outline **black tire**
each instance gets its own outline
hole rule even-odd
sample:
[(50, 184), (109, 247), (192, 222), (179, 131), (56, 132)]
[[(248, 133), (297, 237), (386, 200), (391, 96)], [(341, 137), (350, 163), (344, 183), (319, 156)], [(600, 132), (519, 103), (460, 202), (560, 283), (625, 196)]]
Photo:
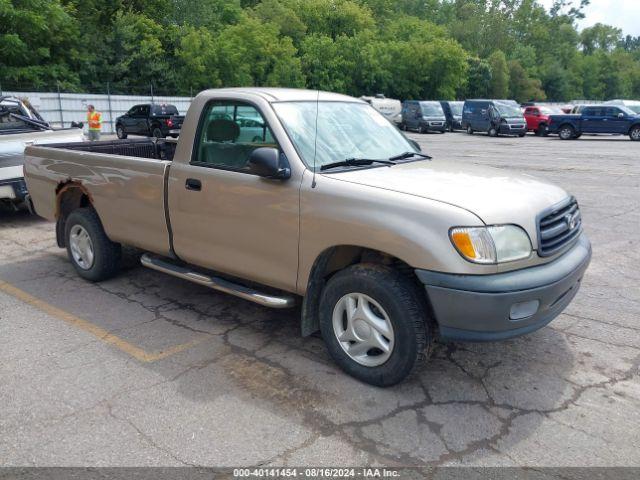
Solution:
[(576, 133), (574, 128), (570, 125), (564, 125), (562, 126), (561, 126), (558, 132), (559, 134), (559, 138), (562, 140), (570, 140), (576, 138)]
[(157, 126), (152, 129), (152, 131), (151, 136), (157, 138), (164, 138), (164, 134), (163, 134), (161, 129)]
[(126, 134), (122, 125), (117, 125), (116, 128), (116, 134), (119, 139), (126, 139), (127, 137), (127, 132)]
[(454, 132), (454, 127), (452, 122), (450, 125), (449, 123), (448, 130), (448, 131), (452, 133)]
[[(425, 296), (409, 278), (390, 267), (372, 264), (358, 264), (342, 270), (330, 279), (322, 293), (320, 307), (320, 328), (329, 353), (334, 360), (345, 372), (363, 382), (382, 387), (394, 385), (405, 379), (428, 354), (432, 339), (428, 321)], [(349, 294), (364, 294), (376, 301), (387, 314), (393, 329), (393, 347), (387, 359), (381, 365), (373, 366), (362, 365), (348, 355), (341, 345), (334, 330), (333, 319), (334, 310), (342, 298)], [(374, 349), (370, 349), (364, 355), (368, 355)]]
[(496, 126), (491, 125), (488, 130), (488, 135), (491, 137), (497, 137), (498, 135), (498, 130)]
[(522, 133), (518, 134), (519, 137), (522, 138), (526, 136), (526, 133)]
[(538, 128), (535, 132), (536, 135), (541, 137), (545, 137), (548, 136), (548, 129), (547, 125), (543, 124), (539, 124)]
[(469, 124), (466, 129), (466, 133), (470, 135), (473, 135), (474, 132), (471, 126)]
[[(94, 282), (105, 280), (115, 275), (119, 269), (121, 257), (121, 248), (120, 244), (112, 242), (105, 233), (100, 220), (96, 212), (92, 207), (76, 209), (67, 217), (65, 224), (65, 241), (69, 259), (79, 275), (85, 279)], [(77, 225), (80, 226), (88, 233), (93, 249), (93, 261), (89, 268), (83, 268), (73, 256), (70, 238), (72, 229)]]
[(424, 128), (424, 126), (423, 125), (419, 125), (418, 129), (418, 133), (423, 134), (428, 133), (428, 130)]
[(407, 131), (407, 127), (405, 123), (401, 123), (400, 125), (400, 129), (401, 131), (405, 131), (405, 132)]
[(640, 141), (640, 126), (635, 126), (633, 127), (632, 127), (629, 133), (629, 136), (632, 141)]

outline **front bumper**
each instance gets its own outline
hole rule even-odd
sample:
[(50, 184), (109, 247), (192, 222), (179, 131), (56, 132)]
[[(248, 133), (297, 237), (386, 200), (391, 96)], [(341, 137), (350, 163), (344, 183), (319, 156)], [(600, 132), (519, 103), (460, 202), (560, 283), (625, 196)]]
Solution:
[(25, 182), (23, 178), (16, 178), (12, 179), (0, 180), (0, 200), (9, 200), (18, 202), (23, 201), (27, 193), (27, 187)]
[(510, 124), (500, 123), (499, 130), (500, 134), (509, 135), (519, 135), (527, 132), (527, 128), (526, 124)]
[(447, 121), (427, 121), (422, 125), (424, 125), (424, 129), (427, 131), (432, 131), (445, 132), (447, 127), (446, 122)]
[[(459, 275), (421, 270), (416, 270), (416, 274), (425, 287), (439, 325), (441, 337), (448, 340), (465, 341), (492, 341), (506, 339), (532, 332), (548, 324), (566, 308), (576, 294), (591, 258), (591, 245), (586, 235), (582, 234), (574, 246), (559, 258), (547, 264), (516, 271), (489, 275)], [(523, 312), (530, 313), (523, 318)]]

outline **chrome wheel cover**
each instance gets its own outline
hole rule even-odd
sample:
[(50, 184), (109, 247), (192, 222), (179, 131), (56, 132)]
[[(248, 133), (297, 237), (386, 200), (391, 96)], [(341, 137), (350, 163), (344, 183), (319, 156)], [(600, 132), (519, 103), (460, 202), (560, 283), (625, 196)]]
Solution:
[(91, 239), (87, 231), (83, 226), (76, 224), (71, 229), (69, 239), (69, 245), (72, 256), (76, 264), (81, 268), (88, 271), (94, 264), (94, 251)]
[(394, 333), (392, 324), (388, 315), (378, 302), (366, 294), (358, 293), (350, 293), (343, 296), (336, 304), (333, 311), (332, 322), (335, 336), (344, 352), (353, 360), (361, 365), (369, 367), (376, 367), (385, 363), (392, 354), (394, 346)]
[(573, 131), (569, 128), (563, 128), (560, 133), (560, 136), (564, 139), (570, 139), (573, 135)]
[(633, 140), (640, 140), (640, 129), (638, 128), (634, 128), (631, 133), (631, 136)]

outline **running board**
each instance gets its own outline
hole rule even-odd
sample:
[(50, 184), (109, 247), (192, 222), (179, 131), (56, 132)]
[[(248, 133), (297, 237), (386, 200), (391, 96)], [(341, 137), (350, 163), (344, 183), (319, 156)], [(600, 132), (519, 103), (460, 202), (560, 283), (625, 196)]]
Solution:
[(230, 294), (261, 305), (273, 308), (289, 308), (294, 306), (296, 302), (294, 297), (282, 295), (278, 296), (264, 293), (243, 285), (237, 284), (221, 278), (200, 273), (183, 266), (177, 265), (164, 258), (149, 254), (143, 254), (141, 258), (141, 264), (146, 267), (211, 288), (215, 290)]

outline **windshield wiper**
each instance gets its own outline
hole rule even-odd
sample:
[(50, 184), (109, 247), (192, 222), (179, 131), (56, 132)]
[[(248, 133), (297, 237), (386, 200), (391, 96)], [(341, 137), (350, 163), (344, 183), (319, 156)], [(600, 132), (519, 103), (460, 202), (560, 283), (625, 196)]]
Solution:
[(363, 166), (370, 165), (374, 163), (377, 163), (389, 165), (395, 165), (395, 162), (391, 161), (393, 159), (385, 160), (376, 159), (356, 158), (347, 158), (347, 159), (323, 165), (320, 168), (320, 170), (325, 170), (337, 167), (346, 166)]
[(418, 157), (426, 159), (432, 159), (432, 157), (428, 155), (422, 153), (416, 152), (412, 152), (408, 151), (397, 155), (393, 156), (388, 159), (390, 161), (394, 161), (401, 160), (413, 157)]

